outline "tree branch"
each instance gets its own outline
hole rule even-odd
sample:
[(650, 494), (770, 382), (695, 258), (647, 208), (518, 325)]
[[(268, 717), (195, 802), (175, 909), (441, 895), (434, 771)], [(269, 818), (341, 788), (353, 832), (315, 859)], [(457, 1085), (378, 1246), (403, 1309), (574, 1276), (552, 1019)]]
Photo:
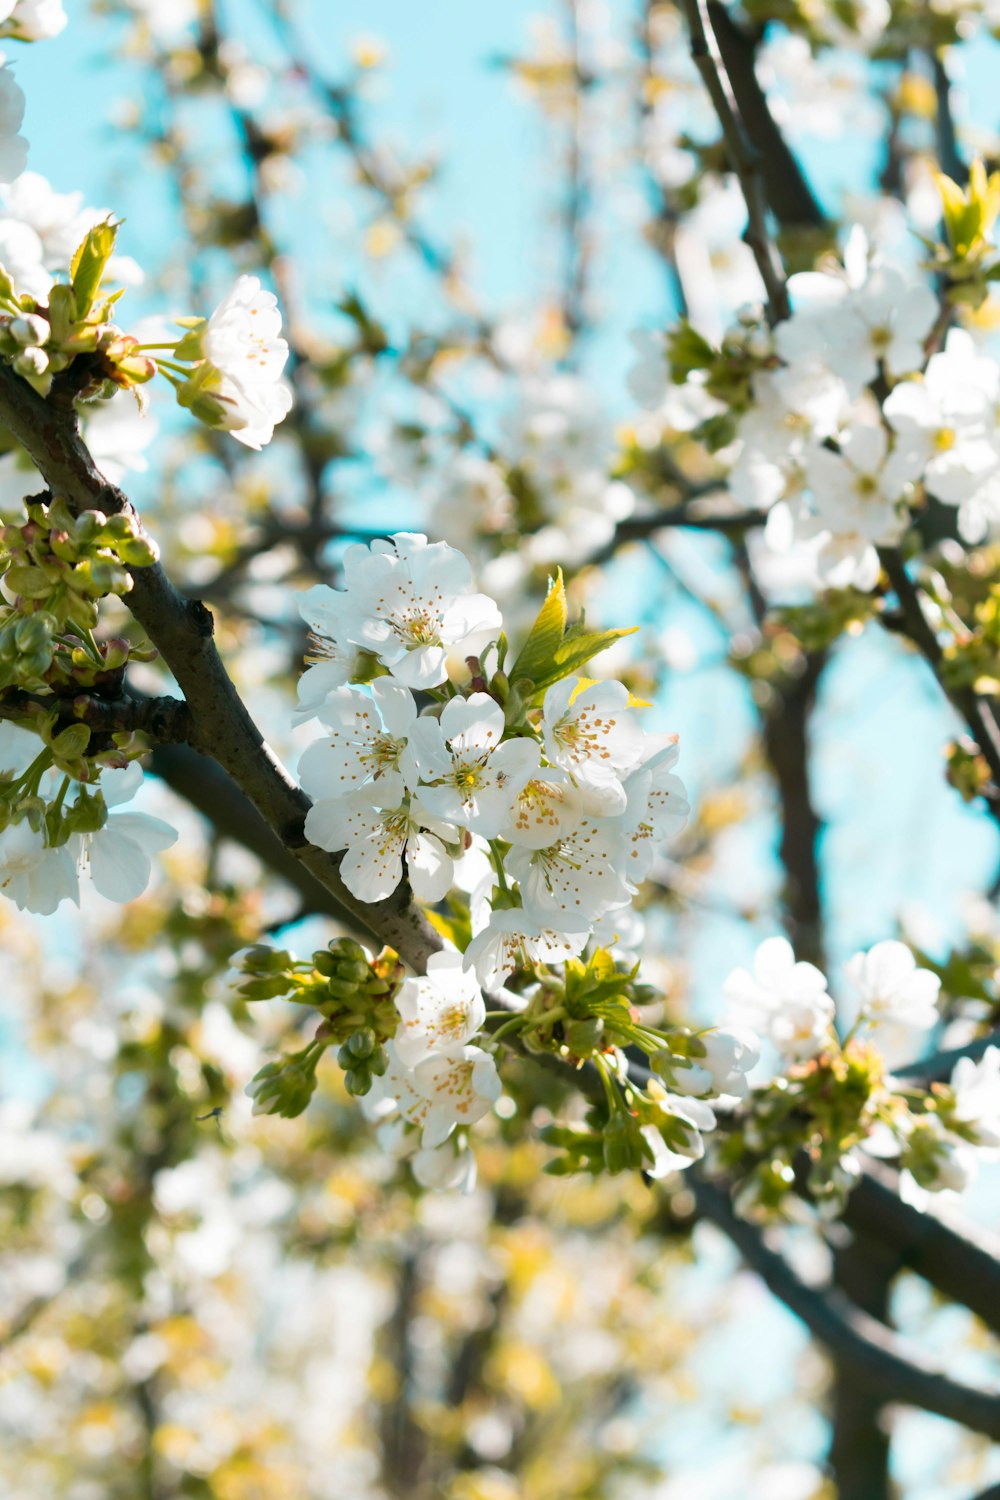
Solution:
[(35, 694), (15, 689), (7, 692), (0, 700), (0, 720), (29, 724), (33, 715), (56, 713), (56, 733), (75, 723), (83, 723), (96, 733), (109, 734), (141, 733), (155, 743), (174, 744), (187, 742), (193, 732), (189, 705), (182, 700), (168, 696), (139, 698), (127, 695), (105, 698), (82, 691), (72, 697)]
[(960, 1231), (944, 1222), (935, 1212), (922, 1211), (903, 1201), (895, 1189), (895, 1173), (871, 1160), (847, 1200), (843, 1221), (851, 1230), (877, 1240), (897, 1252), (902, 1266), (915, 1272), (948, 1297), (975, 1314), (992, 1331), (1000, 1334), (1000, 1240), (976, 1226), (964, 1222)]
[[(226, 671), (213, 640), (214, 621), (210, 611), (200, 601), (187, 599), (177, 591), (159, 564), (132, 570), (133, 588), (124, 601), (155, 644), (183, 692), (191, 715), (190, 745), (219, 763), (230, 775), (288, 851), (372, 933), (395, 948), (408, 963), (421, 970), (441, 944), (413, 902), (404, 881), (389, 899), (369, 906), (354, 898), (339, 876), (339, 858), (309, 844), (303, 829), (310, 803), (263, 738)], [(64, 497), (74, 513), (93, 508), (109, 513), (130, 512), (128, 497), (102, 477), (80, 437), (74, 412), (38, 395), (5, 365), (0, 366), (0, 420), (23, 446), (53, 492)]]
[(1000, 1393), (989, 1393), (951, 1378), (877, 1319), (855, 1306), (837, 1289), (816, 1288), (803, 1281), (781, 1255), (768, 1247), (760, 1230), (735, 1215), (725, 1191), (695, 1178), (692, 1187), (699, 1212), (722, 1230), (774, 1294), (800, 1319), (841, 1365), (851, 1368), (855, 1378), (880, 1400), (898, 1402), (940, 1415), (966, 1428), (1000, 1439)]
[(771, 322), (780, 321), (789, 315), (789, 305), (783, 264), (767, 228), (767, 200), (764, 184), (761, 154), (744, 125), (729, 76), (719, 48), (707, 0), (681, 0), (689, 25), (692, 58), (700, 73), (718, 117), (731, 163), (739, 181), (747, 207), (748, 221), (744, 238), (752, 251), (766, 291)]
[(918, 589), (908, 575), (901, 553), (895, 548), (880, 548), (879, 553), (880, 561), (899, 600), (906, 635), (930, 666), (941, 688), (965, 723), (975, 739), (992, 775), (994, 786), (992, 796), (985, 798), (992, 816), (1000, 823), (1000, 730), (992, 704), (971, 689), (953, 689), (944, 684), (941, 676), (942, 648), (924, 612)]

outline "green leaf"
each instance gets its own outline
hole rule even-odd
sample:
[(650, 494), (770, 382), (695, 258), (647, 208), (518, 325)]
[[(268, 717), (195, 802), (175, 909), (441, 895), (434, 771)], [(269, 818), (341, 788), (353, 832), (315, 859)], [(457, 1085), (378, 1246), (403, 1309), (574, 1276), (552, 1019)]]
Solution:
[(90, 230), (74, 254), (70, 268), (71, 282), (80, 317), (85, 317), (89, 313), (99, 290), (107, 263), (113, 253), (120, 224), (108, 219)]
[(518, 656), (507, 674), (512, 682), (525, 677), (537, 685), (552, 671), (556, 653), (563, 642), (567, 621), (567, 601), (561, 568), (557, 569), (547, 597)]
[(596, 632), (588, 632), (565, 639), (553, 654), (551, 665), (543, 675), (535, 678), (536, 688), (540, 691), (577, 672), (595, 656), (621, 638), (634, 633), (638, 630), (638, 626), (623, 628), (617, 628)]

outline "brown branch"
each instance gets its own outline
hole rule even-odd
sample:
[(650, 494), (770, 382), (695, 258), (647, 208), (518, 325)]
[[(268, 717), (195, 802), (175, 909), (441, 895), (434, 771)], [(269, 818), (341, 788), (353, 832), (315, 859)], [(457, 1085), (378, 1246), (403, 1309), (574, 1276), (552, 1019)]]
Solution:
[(991, 1330), (1000, 1334), (1000, 1240), (977, 1226), (963, 1222), (960, 1232), (933, 1213), (919, 1210), (899, 1198), (893, 1171), (871, 1160), (848, 1199), (842, 1221), (853, 1231), (877, 1240), (898, 1254), (901, 1265), (922, 1277), (943, 1294), (975, 1314)]
[(767, 1245), (760, 1229), (735, 1215), (726, 1192), (696, 1178), (691, 1183), (699, 1213), (720, 1227), (773, 1293), (800, 1319), (840, 1365), (850, 1370), (854, 1379), (879, 1400), (904, 1404), (936, 1414), (995, 1439), (1000, 1438), (1000, 1393), (990, 1393), (948, 1377), (931, 1361), (876, 1318), (856, 1306), (838, 1289), (814, 1287), (802, 1280), (783, 1257)]
[(721, 54), (706, 0), (681, 0), (689, 25), (692, 58), (700, 73), (718, 118), (732, 166), (739, 180), (748, 214), (744, 239), (752, 251), (766, 291), (770, 321), (777, 322), (789, 316), (789, 305), (784, 267), (767, 227), (767, 199), (763, 175), (762, 156), (744, 124), (729, 75)]
[[(290, 852), (373, 934), (396, 949), (407, 962), (421, 970), (440, 942), (412, 901), (404, 882), (389, 899), (369, 906), (357, 900), (340, 880), (338, 858), (307, 843), (304, 821), (311, 804), (267, 744), (228, 675), (213, 641), (214, 621), (210, 611), (199, 601), (182, 596), (159, 564), (133, 570), (133, 587), (125, 601), (160, 652), (183, 692), (191, 715), (190, 745), (221, 764)], [(0, 368), (0, 420), (27, 452), (53, 492), (64, 497), (74, 513), (95, 508), (111, 513), (132, 511), (127, 497), (100, 474), (80, 437), (74, 411), (41, 398), (5, 365)]]
[[(853, 1368), (847, 1363), (837, 1363), (831, 1395), (829, 1465), (835, 1480), (838, 1500), (890, 1500), (889, 1457), (889, 1435), (883, 1416), (883, 1403), (874, 1403), (870, 1392), (854, 1378)], [(851, 1303), (883, 1324), (888, 1323), (891, 1283), (899, 1267), (897, 1256), (873, 1239), (841, 1233), (838, 1238), (847, 1242), (834, 1248), (834, 1284), (850, 1299)]]
[(936, 104), (936, 139), (938, 160), (941, 170), (954, 180), (961, 182), (968, 175), (958, 147), (957, 138), (951, 104), (950, 82), (940, 52), (934, 52), (932, 60)]
[(905, 635), (916, 647), (931, 668), (942, 690), (966, 724), (977, 743), (993, 777), (993, 792), (986, 799), (991, 815), (1000, 822), (1000, 730), (992, 703), (970, 689), (951, 688), (942, 679), (943, 650), (925, 614), (918, 589), (908, 575), (901, 553), (896, 548), (880, 548), (879, 553), (881, 564), (899, 601)]
[(826, 216), (772, 114), (755, 72), (755, 55), (760, 33), (746, 30), (736, 22), (722, 0), (708, 0), (707, 11), (745, 130), (758, 155), (758, 166), (772, 213), (783, 228), (810, 228), (821, 230), (827, 229)]
[(77, 722), (84, 724), (96, 733), (107, 734), (139, 733), (159, 744), (187, 743), (193, 730), (189, 705), (182, 700), (168, 696), (154, 697), (134, 697), (126, 695), (110, 698), (80, 692), (72, 697), (35, 694), (12, 689), (0, 701), (0, 719), (29, 725), (34, 716), (56, 713), (56, 732)]
[(369, 928), (353, 910), (349, 910), (326, 884), (316, 878), (282, 841), (222, 767), (183, 744), (160, 744), (153, 750), (147, 769), (207, 820), (215, 834), (246, 849), (300, 897), (301, 906), (295, 917), (314, 914), (327, 916), (346, 926), (352, 934), (364, 940)]

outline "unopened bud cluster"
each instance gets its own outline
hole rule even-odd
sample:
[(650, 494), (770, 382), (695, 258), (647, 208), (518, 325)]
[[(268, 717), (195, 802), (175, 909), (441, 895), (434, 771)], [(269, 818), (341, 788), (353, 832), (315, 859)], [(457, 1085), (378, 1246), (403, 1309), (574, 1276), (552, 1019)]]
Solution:
[(118, 227), (107, 221), (92, 228), (74, 254), (71, 281), (52, 285), (44, 302), (27, 293), (19, 293), (10, 274), (0, 266), (0, 355), (41, 396), (49, 395), (54, 378), (74, 367), (74, 394), (84, 398), (110, 398), (117, 390), (145, 383), (156, 373), (156, 363), (140, 350), (139, 342), (109, 320), (115, 297), (100, 297), (103, 274), (114, 248)]
[[(249, 1001), (282, 997), (315, 1008), (322, 1019), (310, 1048), (280, 1062), (268, 1064), (252, 1082), (262, 1086), (252, 1091), (255, 1113), (300, 1114), (315, 1086), (315, 1066), (326, 1047), (338, 1045), (337, 1059), (345, 1075), (347, 1091), (359, 1097), (370, 1092), (374, 1078), (384, 1075), (389, 1061), (383, 1044), (394, 1036), (401, 1021), (394, 1001), (403, 977), (403, 967), (394, 951), (385, 947), (376, 958), (353, 939), (343, 937), (312, 953), (311, 962), (294, 959), (289, 953), (260, 944), (236, 954), (233, 961), (238, 974), (235, 992)], [(314, 1080), (304, 1095), (309, 1076)]]
[(121, 672), (130, 654), (128, 644), (119, 638), (97, 645), (90, 634), (97, 623), (101, 597), (126, 594), (133, 586), (129, 568), (154, 564), (159, 554), (130, 512), (108, 516), (94, 509), (74, 517), (64, 499), (43, 497), (27, 503), (28, 520), (20, 525), (7, 525), (0, 532), (0, 572), (8, 602), (0, 607), (0, 692), (12, 686), (36, 693), (63, 692), (70, 686), (90, 688)]

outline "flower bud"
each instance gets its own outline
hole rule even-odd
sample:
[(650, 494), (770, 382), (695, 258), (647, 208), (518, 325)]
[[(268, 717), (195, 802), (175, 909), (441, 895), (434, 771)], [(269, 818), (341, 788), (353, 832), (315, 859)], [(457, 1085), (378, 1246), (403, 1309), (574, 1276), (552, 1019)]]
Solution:
[(8, 331), (13, 339), (24, 348), (31, 346), (40, 346), (46, 343), (50, 333), (49, 321), (38, 315), (32, 314), (13, 318), (8, 327)]

